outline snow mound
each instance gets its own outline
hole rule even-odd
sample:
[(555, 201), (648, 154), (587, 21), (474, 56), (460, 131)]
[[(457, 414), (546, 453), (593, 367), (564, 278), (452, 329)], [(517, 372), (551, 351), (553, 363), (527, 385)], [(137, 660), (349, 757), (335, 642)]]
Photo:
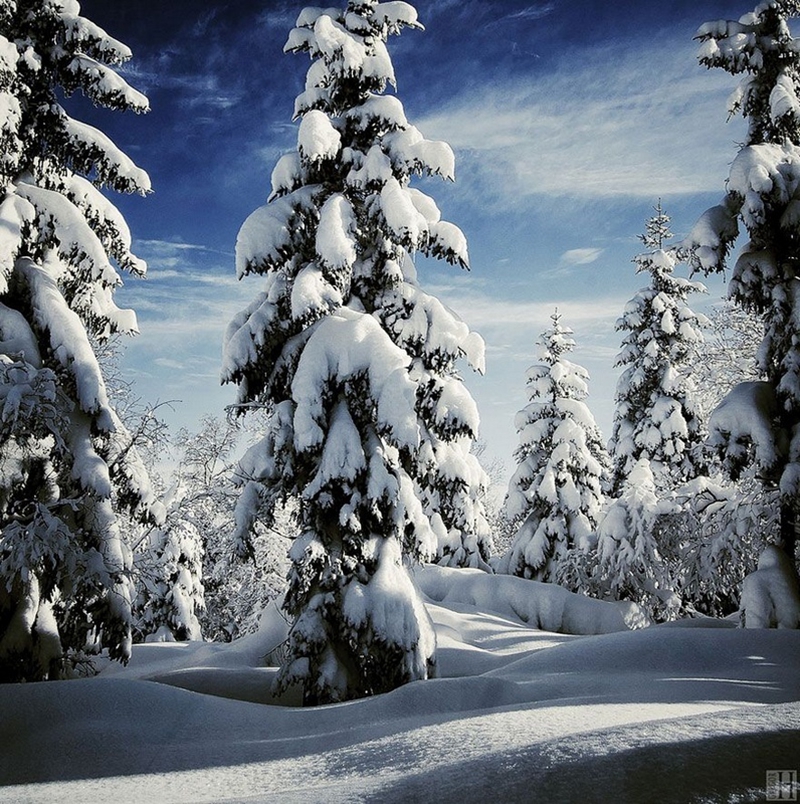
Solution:
[[(286, 636), (287, 625), (275, 603), (266, 608), (258, 633), (230, 644), (168, 643), (135, 646), (130, 667), (110, 666), (98, 679), (0, 686), (0, 785), (15, 785), (11, 800), (30, 802), (208, 802), (252, 800), (330, 804), (355, 801), (529, 802), (532, 788), (542, 800), (596, 800), (620, 802), (710, 800), (763, 800), (764, 767), (794, 767), (800, 722), (799, 631), (658, 627), (586, 637), (551, 634), (466, 603), (428, 604), (439, 642), (441, 678), (408, 684), (382, 696), (303, 710), (264, 705), (255, 686), (268, 684), (275, 670), (262, 665)], [(459, 574), (471, 580), (482, 573), (463, 570), (428, 572), (428, 567), (419, 574), (441, 581)], [(497, 606), (507, 579), (484, 577), (496, 584), (492, 603)]]
[(529, 580), (520, 577), (488, 574), (480, 570), (456, 569), (434, 566), (425, 566), (415, 570), (415, 578), (424, 594), (434, 601), (449, 604), (467, 604), (514, 619), (545, 631), (557, 633), (580, 635), (603, 634), (649, 626), (649, 618), (638, 605), (626, 602), (605, 602), (574, 593), (556, 585)]

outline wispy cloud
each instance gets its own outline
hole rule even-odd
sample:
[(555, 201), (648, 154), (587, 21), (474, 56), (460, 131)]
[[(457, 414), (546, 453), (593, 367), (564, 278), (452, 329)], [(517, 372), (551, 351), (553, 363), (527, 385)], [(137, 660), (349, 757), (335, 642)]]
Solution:
[(561, 265), (568, 266), (586, 265), (595, 262), (605, 249), (601, 248), (587, 247), (589, 248), (583, 248), (571, 249), (565, 252), (562, 255), (559, 261)]
[(472, 182), (472, 190), (500, 207), (524, 205), (531, 196), (544, 195), (573, 198), (650, 197), (720, 190), (740, 127), (725, 124), (725, 96), (734, 88), (729, 77), (700, 70), (695, 61), (691, 43), (665, 43), (658, 56), (658, 69), (642, 68), (653, 60), (651, 41), (621, 53), (618, 47), (593, 47), (566, 54), (557, 67), (493, 84), (476, 93), (473, 87), (424, 119), (415, 121), (427, 136), (445, 139), (458, 151), (461, 181)]
[(601, 248), (590, 248), (580, 248), (568, 250), (561, 255), (556, 266), (549, 270), (540, 271), (538, 274), (540, 280), (548, 280), (565, 278), (573, 274), (582, 267), (595, 263), (605, 249)]
[(533, 329), (536, 334), (547, 326), (556, 307), (562, 315), (565, 324), (572, 327), (581, 326), (585, 331), (606, 330), (610, 327), (611, 331), (625, 300), (622, 295), (580, 300), (550, 300), (534, 299), (521, 301), (498, 298), (476, 292), (465, 292), (461, 289), (452, 289), (432, 287), (431, 289), (471, 327), (486, 333), (496, 332), (501, 336), (510, 329), (519, 328)]
[(519, 11), (504, 16), (502, 20), (538, 20), (552, 13), (556, 8), (555, 2), (546, 2), (533, 4)]

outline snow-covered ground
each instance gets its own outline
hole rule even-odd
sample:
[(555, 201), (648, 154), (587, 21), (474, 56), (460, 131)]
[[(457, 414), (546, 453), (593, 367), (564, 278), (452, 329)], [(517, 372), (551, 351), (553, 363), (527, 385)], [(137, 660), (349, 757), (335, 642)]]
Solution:
[[(800, 631), (738, 629), (726, 622), (703, 619), (630, 631), (600, 603), (577, 612), (573, 598), (559, 598), (522, 579), (437, 569), (417, 575), (436, 627), (440, 677), (369, 699), (312, 709), (296, 708), (292, 694), (276, 701), (268, 689), (276, 671), (263, 662), (285, 637), (285, 624), (273, 605), (264, 615), (259, 633), (228, 645), (195, 643), (138, 645), (128, 668), (112, 665), (94, 679), (0, 687), (0, 799), (4, 802), (303, 802), (603, 802), (764, 801), (767, 770), (800, 769)], [(540, 630), (531, 626), (543, 614), (608, 633), (580, 636)]]

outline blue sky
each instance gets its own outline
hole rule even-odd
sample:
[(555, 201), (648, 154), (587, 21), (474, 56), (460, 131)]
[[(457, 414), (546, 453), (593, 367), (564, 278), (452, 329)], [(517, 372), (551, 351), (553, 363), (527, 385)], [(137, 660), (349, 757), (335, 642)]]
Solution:
[[(527, 400), (523, 373), (533, 361), (533, 345), (557, 305), (578, 343), (574, 359), (589, 369), (592, 379), (589, 403), (606, 437), (610, 432), (619, 338), (613, 323), (641, 282), (630, 260), (639, 250), (637, 237), (659, 196), (679, 236), (723, 193), (727, 169), (745, 132), (741, 120), (726, 121), (726, 100), (737, 81), (729, 75), (697, 66), (695, 32), (704, 21), (742, 16), (750, 5), (716, 0), (548, 0), (426, 0), (415, 4), (426, 31), (407, 31), (389, 42), (406, 116), (430, 139), (446, 139), (456, 152), (457, 182), (425, 182), (447, 219), (461, 226), (470, 244), (471, 272), (424, 260), (419, 263), (421, 281), (486, 338), (488, 371), (484, 377), (464, 376), (481, 409), (482, 434), (491, 455), (513, 465), (514, 414)], [(258, 292), (260, 281), (235, 281), (233, 251), (237, 230), (248, 214), (267, 199), (271, 169), (279, 156), (294, 147), (297, 128), (291, 119), (294, 97), (301, 91), (309, 59), (281, 52), (302, 2), (85, 0), (82, 12), (135, 51), (125, 77), (151, 99), (152, 113), (139, 117), (94, 109), (77, 99), (70, 105), (76, 116), (98, 125), (150, 173), (155, 192), (146, 199), (115, 197), (132, 229), (137, 253), (149, 262), (149, 279), (128, 281), (117, 298), (138, 311), (141, 335), (128, 343), (124, 367), (144, 400), (179, 400), (167, 417), (172, 424), (193, 427), (202, 413), (220, 413), (234, 398), (234, 388), (219, 386), (220, 345), (226, 322)], [(721, 280), (710, 280), (708, 299), (695, 307), (718, 301), (725, 289)]]

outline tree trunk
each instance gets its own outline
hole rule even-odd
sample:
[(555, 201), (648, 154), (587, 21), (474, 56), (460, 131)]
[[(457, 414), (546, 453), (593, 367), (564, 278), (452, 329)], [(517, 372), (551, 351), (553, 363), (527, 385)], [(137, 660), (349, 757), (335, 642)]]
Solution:
[(780, 530), (783, 549), (788, 556), (797, 575), (796, 551), (798, 532), (798, 526), (800, 526), (800, 519), (796, 505), (786, 500), (782, 500), (780, 514)]

